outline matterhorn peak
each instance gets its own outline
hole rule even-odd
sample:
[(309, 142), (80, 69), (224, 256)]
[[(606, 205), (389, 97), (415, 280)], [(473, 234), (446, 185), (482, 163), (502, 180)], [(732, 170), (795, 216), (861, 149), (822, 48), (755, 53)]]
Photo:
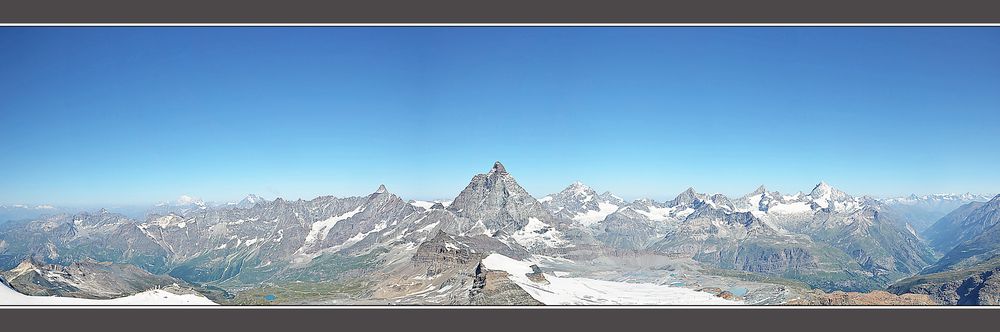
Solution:
[(375, 190), (375, 194), (383, 194), (387, 192), (387, 190), (384, 184), (380, 184), (380, 185), (376, 191)]
[(493, 166), (491, 172), (491, 173), (495, 172), (500, 173), (507, 173), (504, 166), (503, 165), (500, 161), (496, 161)]

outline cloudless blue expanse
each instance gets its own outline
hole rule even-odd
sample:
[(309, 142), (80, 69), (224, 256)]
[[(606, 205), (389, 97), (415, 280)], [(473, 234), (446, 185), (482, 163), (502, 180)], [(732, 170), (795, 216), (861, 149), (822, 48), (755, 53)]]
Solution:
[(895, 195), (914, 193), (1000, 192), (1000, 28), (978, 27), (439, 27), (3, 27), (0, 38), (0, 203), (117, 204), (169, 201), (183, 194), (219, 201), (237, 200), (248, 193), (306, 199), (325, 194), (341, 196), (370, 194), (381, 183), (406, 199), (453, 198), (474, 174), (485, 172), (498, 159), (536, 198), (560, 190), (576, 179), (627, 198), (671, 198), (690, 185), (703, 192), (741, 195), (761, 184), (785, 192), (808, 191), (822, 179), (852, 194)]

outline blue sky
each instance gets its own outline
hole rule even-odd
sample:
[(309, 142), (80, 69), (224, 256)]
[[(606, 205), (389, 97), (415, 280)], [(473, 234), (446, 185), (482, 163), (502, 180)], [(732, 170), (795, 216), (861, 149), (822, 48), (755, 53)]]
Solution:
[(185, 194), (218, 201), (236, 200), (248, 193), (306, 199), (321, 195), (364, 195), (383, 183), (406, 199), (451, 198), (477, 173), (484, 172), (499, 159), (527, 190), (539, 197), (581, 180), (600, 191), (610, 190), (626, 198), (671, 198), (690, 185), (701, 191), (740, 195), (763, 183), (775, 191), (807, 191), (822, 179), (850, 193), (878, 195), (944, 192), (997, 192), (1000, 187), (1000, 128), (1000, 28), (976, 27), (545, 27), (366, 27), (201, 27), (3, 27), (0, 36), (0, 203), (117, 204), (168, 201)]

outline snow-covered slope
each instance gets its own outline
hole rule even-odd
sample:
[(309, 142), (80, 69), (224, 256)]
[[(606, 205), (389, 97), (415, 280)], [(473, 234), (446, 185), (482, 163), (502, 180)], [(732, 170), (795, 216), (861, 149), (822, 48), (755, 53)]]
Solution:
[(504, 271), (510, 274), (509, 278), (534, 298), (547, 305), (737, 305), (743, 303), (720, 298), (708, 293), (695, 291), (691, 289), (646, 283), (638, 283), (620, 282), (581, 278), (558, 277), (551, 274), (544, 274), (545, 281), (537, 282), (531, 281), (527, 275), (533, 272), (530, 262), (519, 261), (500, 254), (492, 254), (482, 260), (483, 266), (490, 270)]
[(591, 188), (578, 181), (569, 186), (561, 192), (549, 195), (539, 200), (545, 208), (555, 216), (566, 219), (572, 220), (584, 226), (589, 227), (603, 220), (610, 214), (617, 210), (626, 203), (620, 198), (609, 192), (599, 195)]
[(176, 294), (160, 289), (151, 290), (125, 297), (103, 300), (61, 297), (30, 296), (19, 293), (4, 285), (0, 285), (0, 306), (13, 305), (17, 306), (26, 305), (48, 305), (57, 306), (66, 305), (70, 306), (85, 305), (109, 305), (114, 306), (121, 305), (125, 306), (136, 305), (215, 305), (217, 304), (199, 294)]

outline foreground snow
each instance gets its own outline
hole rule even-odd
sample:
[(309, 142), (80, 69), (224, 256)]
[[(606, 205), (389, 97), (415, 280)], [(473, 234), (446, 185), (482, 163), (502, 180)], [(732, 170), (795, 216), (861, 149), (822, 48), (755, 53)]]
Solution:
[(531, 262), (523, 262), (498, 254), (491, 254), (481, 262), (487, 269), (504, 271), (510, 274), (509, 278), (537, 300), (547, 305), (737, 305), (743, 302), (726, 300), (704, 292), (700, 292), (685, 288), (645, 283), (630, 283), (581, 278), (558, 277), (550, 274), (544, 274), (549, 284), (532, 282), (525, 274), (532, 272)]
[(4, 285), (0, 284), (0, 306), (5, 305), (52, 305), (56, 306), (65, 305), (108, 305), (112, 306), (145, 305), (215, 305), (217, 304), (199, 294), (176, 294), (163, 290), (151, 290), (125, 297), (112, 299), (101, 300), (64, 297), (29, 296), (17, 292)]

